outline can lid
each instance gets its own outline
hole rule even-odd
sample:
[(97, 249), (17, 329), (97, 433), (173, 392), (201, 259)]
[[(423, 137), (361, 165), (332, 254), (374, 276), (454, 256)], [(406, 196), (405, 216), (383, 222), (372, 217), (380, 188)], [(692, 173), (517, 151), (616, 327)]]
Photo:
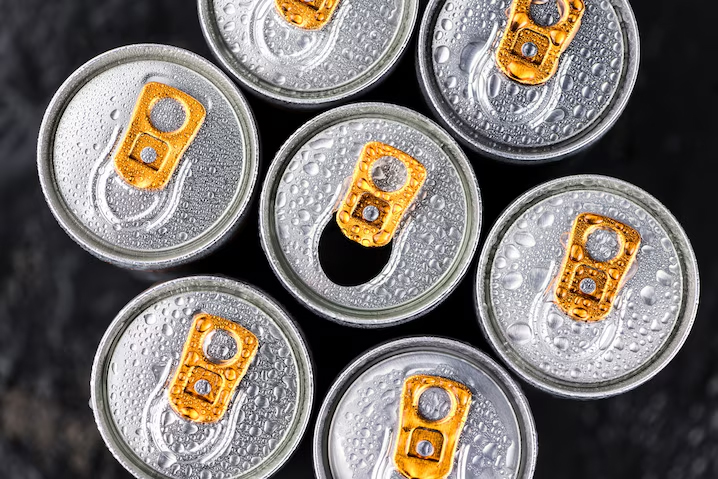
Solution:
[(699, 278), (695, 256), (688, 239), (677, 221), (664, 206), (646, 192), (626, 182), (603, 176), (583, 175), (562, 178), (541, 185), (525, 193), (510, 205), (497, 221), (488, 236), (479, 263), (476, 284), (476, 300), (480, 324), (490, 343), (511, 369), (532, 385), (557, 395), (575, 398), (601, 398), (621, 393), (636, 387), (656, 375), (677, 353), (690, 331), (697, 311), (699, 292)]
[[(260, 234), (263, 248), (273, 269), (286, 288), (307, 306), (328, 319), (352, 326), (379, 327), (411, 320), (435, 307), (455, 288), (466, 272), (478, 244), (482, 209), (477, 180), (464, 153), (445, 131), (420, 114), (399, 106), (377, 103), (358, 103), (333, 109), (308, 122), (290, 137), (277, 154), (270, 167), (262, 192), (260, 206)], [(357, 274), (367, 256), (374, 260), (376, 255), (383, 255), (373, 263), (376, 268), (360, 278)], [(342, 278), (330, 276), (331, 270), (341, 272)], [(335, 230), (338, 238), (333, 244), (329, 239)]]
[(572, 154), (601, 137), (613, 124), (626, 106), (637, 77), (639, 64), (639, 37), (635, 18), (627, 0), (606, 0), (601, 2), (567, 1), (532, 2), (528, 0), (501, 2), (490, 0), (430, 0), (421, 23), (418, 44), (418, 67), (421, 87), (430, 105), (442, 122), (468, 146), (491, 157), (516, 162), (553, 160)]
[(83, 247), (103, 260), (134, 269), (159, 269), (184, 263), (208, 252), (228, 236), (245, 214), (258, 174), (258, 139), (255, 123), (246, 101), (236, 87), (221, 71), (199, 56), (178, 48), (160, 45), (130, 45), (104, 53), (85, 64), (69, 77), (54, 96), (45, 114), (38, 139), (38, 171), (46, 200), (61, 226)]
[(249, 285), (220, 277), (198, 276), (178, 279), (155, 286), (132, 300), (117, 316), (102, 339), (93, 365), (90, 402), (99, 430), (111, 452), (125, 468), (138, 478), (204, 479), (222, 477), (226, 479), (267, 478), (285, 463), (296, 448), (308, 425), (313, 399), (314, 380), (308, 349), (297, 326), (271, 298)]
[(409, 43), (418, 12), (418, 0), (333, 0), (327, 1), (275, 0), (229, 3), (212, 0), (199, 0), (199, 16), (204, 36), (217, 59), (243, 85), (253, 92), (283, 104), (307, 107), (316, 107), (348, 98), (374, 85), (386, 75), (397, 62)]
[(318, 479), (364, 479), (399, 476), (441, 479), (447, 477), (500, 477), (510, 479), (527, 479), (533, 477), (537, 453), (536, 429), (526, 398), (511, 377), (491, 359), (471, 346), (453, 340), (435, 337), (409, 337), (383, 344), (363, 354), (343, 371), (332, 386), (320, 410), (314, 434), (314, 468)]

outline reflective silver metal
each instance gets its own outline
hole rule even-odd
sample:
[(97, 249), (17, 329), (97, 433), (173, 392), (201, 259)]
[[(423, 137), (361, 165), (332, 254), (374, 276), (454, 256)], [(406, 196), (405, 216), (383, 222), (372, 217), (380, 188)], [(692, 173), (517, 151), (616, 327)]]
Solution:
[(206, 39), (216, 58), (242, 85), (267, 98), (288, 105), (310, 107), (325, 106), (358, 94), (374, 85), (389, 73), (398, 61), (411, 38), (418, 11), (418, 0), (340, 0), (334, 13), (323, 28), (312, 30), (303, 29), (291, 24), (280, 14), (275, 0), (198, 0), (200, 22)]
[[(288, 290), (306, 305), (324, 317), (348, 325), (363, 327), (387, 326), (410, 320), (429, 311), (450, 294), (465, 274), (478, 244), (482, 208), (477, 180), (467, 158), (453, 139), (437, 125), (420, 114), (399, 106), (377, 103), (357, 103), (333, 109), (311, 120), (294, 133), (280, 149), (271, 165), (264, 184), (260, 204), (260, 230), (262, 245), (272, 268)], [(370, 141), (380, 141), (402, 150), (422, 163), (427, 169), (426, 180), (411, 210), (404, 217), (392, 241), (391, 255), (384, 269), (372, 280), (357, 286), (341, 286), (332, 282), (323, 271), (319, 259), (319, 239), (330, 221), (335, 221), (337, 206), (343, 197), (363, 146)], [(352, 268), (352, 258), (346, 258), (346, 268)]]
[[(314, 467), (318, 479), (403, 479), (393, 461), (399, 424), (400, 402), (404, 380), (416, 374), (437, 376), (459, 382), (469, 388), (472, 398), (467, 420), (460, 434), (450, 479), (481, 477), (508, 479), (528, 479), (534, 475), (537, 452), (537, 435), (532, 415), (525, 397), (518, 386), (503, 369), (487, 356), (469, 345), (453, 340), (434, 337), (409, 337), (384, 344), (363, 354), (341, 373), (331, 388), (320, 410), (314, 433)], [(447, 395), (430, 388), (419, 399), (419, 412), (430, 419), (448, 408)]]
[[(496, 65), (496, 51), (506, 26), (510, 0), (430, 0), (421, 23), (418, 44), (418, 70), (422, 89), (429, 104), (439, 119), (464, 143), (477, 151), (499, 159), (522, 162), (556, 159), (575, 153), (600, 138), (615, 122), (627, 103), (636, 80), (639, 63), (639, 37), (635, 18), (627, 0), (606, 0), (588, 1), (578, 33), (561, 57), (557, 73), (543, 85), (527, 86), (510, 79)], [(553, 0), (534, 0), (531, 10), (532, 18), (541, 25), (552, 25), (559, 17), (558, 2)]]
[[(313, 372), (307, 347), (296, 324), (274, 300), (251, 286), (229, 279), (207, 276), (180, 278), (155, 286), (135, 298), (118, 314), (101, 341), (92, 369), (90, 403), (99, 429), (109, 449), (121, 464), (137, 478), (208, 479), (266, 479), (285, 463), (296, 448), (308, 425), (314, 393)], [(167, 386), (177, 367), (194, 315), (199, 312), (220, 316), (249, 330), (258, 338), (259, 350), (240, 383), (225, 415), (216, 423), (199, 423), (184, 419), (170, 408)], [(217, 351), (231, 354), (235, 350), (222, 342)]]
[[(206, 254), (230, 236), (245, 215), (258, 176), (258, 138), (254, 119), (244, 98), (235, 85), (219, 69), (195, 54), (174, 47), (159, 45), (130, 45), (107, 52), (86, 63), (68, 78), (52, 99), (44, 117), (38, 140), (38, 170), (43, 191), (50, 208), (63, 229), (84, 248), (102, 260), (133, 269), (160, 269), (182, 264)], [(159, 191), (138, 189), (123, 181), (114, 169), (113, 156), (127, 127), (141, 89), (148, 82), (164, 83), (190, 95), (205, 107), (206, 117), (198, 133), (184, 153), (168, 185)], [(171, 130), (184, 121), (184, 110), (161, 99), (151, 111), (151, 120), (161, 130)]]
[[(664, 206), (646, 192), (628, 183), (608, 177), (586, 175), (561, 178), (541, 185), (525, 193), (510, 205), (493, 226), (480, 257), (476, 287), (476, 302), (481, 326), (490, 343), (510, 368), (531, 384), (553, 394), (573, 398), (600, 398), (619, 394), (636, 387), (652, 378), (675, 356), (691, 330), (699, 301), (699, 279), (695, 256), (688, 239), (677, 221)], [(573, 320), (553, 302), (556, 275), (560, 270), (565, 253), (565, 244), (576, 216), (584, 212), (601, 214), (638, 230), (642, 245), (607, 318), (591, 323)], [(611, 255), (617, 245), (611, 231), (586, 242), (588, 253), (597, 260)], [(581, 288), (591, 289), (592, 285), (582, 283)]]

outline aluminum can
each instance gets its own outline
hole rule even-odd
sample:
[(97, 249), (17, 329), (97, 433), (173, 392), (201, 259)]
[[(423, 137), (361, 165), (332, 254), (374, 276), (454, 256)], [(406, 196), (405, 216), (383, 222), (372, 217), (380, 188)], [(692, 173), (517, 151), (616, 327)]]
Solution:
[(318, 479), (398, 479), (409, 477), (432, 479), (479, 477), (526, 479), (533, 477), (537, 453), (537, 437), (534, 422), (526, 399), (517, 385), (504, 370), (488, 357), (471, 346), (453, 340), (435, 337), (409, 337), (384, 344), (365, 353), (343, 371), (331, 388), (320, 410), (314, 436), (314, 465)]
[(699, 295), (699, 279), (695, 257), (688, 239), (677, 221), (661, 203), (638, 187), (613, 178), (587, 175), (561, 178), (536, 187), (515, 200), (499, 218), (489, 234), (480, 258), (476, 286), (476, 301), (480, 324), (491, 345), (511, 369), (532, 385), (559, 396), (587, 399), (616, 395), (636, 387), (652, 378), (674, 357), (690, 332), (697, 310)]
[(162, 269), (182, 264), (206, 254), (228, 238), (246, 214), (258, 175), (258, 138), (254, 119), (242, 94), (226, 75), (200, 56), (178, 48), (160, 45), (130, 45), (107, 52), (89, 61), (70, 76), (54, 96), (44, 116), (38, 140), (38, 171), (45, 198), (59, 223), (78, 244), (100, 259), (131, 269)]
[(101, 435), (116, 459), (137, 478), (208, 479), (267, 478), (285, 463), (296, 448), (306, 429), (311, 411), (314, 387), (313, 374), (308, 349), (296, 324), (272, 298), (247, 284), (219, 277), (198, 276), (181, 278), (157, 285), (135, 298), (118, 314), (101, 341), (92, 369), (90, 403)]
[(557, 159), (574, 153), (600, 138), (615, 122), (627, 103), (637, 77), (639, 61), (639, 35), (634, 15), (627, 0), (430, 0), (421, 24), (418, 47), (418, 70), (422, 89), (430, 106), (448, 129), (470, 147), (490, 157), (516, 162), (528, 162)]
[(236, 0), (198, 0), (199, 16), (204, 36), (217, 59), (242, 85), (265, 98), (287, 106), (306, 107), (319, 107), (355, 96), (377, 83), (390, 72), (404, 52), (412, 35), (418, 12), (418, 0)]
[[(290, 137), (273, 160), (262, 190), (260, 209), (260, 234), (263, 248), (274, 271), (287, 289), (304, 304), (326, 318), (348, 325), (362, 327), (387, 326), (416, 318), (439, 304), (457, 285), (466, 272), (478, 243), (482, 208), (477, 180), (465, 154), (446, 132), (422, 115), (399, 106), (377, 103), (357, 103), (333, 109), (309, 121)], [(375, 274), (356, 284), (341, 284), (327, 275), (327, 268), (334, 264), (346, 271), (356, 271), (363, 263), (358, 255), (391, 249)], [(357, 248), (331, 262), (323, 261), (323, 239), (332, 228), (341, 230), (339, 242)]]

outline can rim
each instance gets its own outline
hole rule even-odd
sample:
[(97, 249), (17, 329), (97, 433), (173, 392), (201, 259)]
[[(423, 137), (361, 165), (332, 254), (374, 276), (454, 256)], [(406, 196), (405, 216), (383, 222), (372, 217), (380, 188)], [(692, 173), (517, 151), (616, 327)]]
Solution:
[(273, 453), (273, 458), (236, 479), (259, 479), (269, 477), (286, 463), (296, 450), (308, 427), (313, 404), (315, 384), (312, 361), (303, 333), (294, 319), (272, 298), (261, 290), (244, 282), (218, 276), (190, 276), (172, 280), (153, 286), (132, 299), (115, 317), (102, 338), (93, 362), (90, 383), (90, 406), (99, 431), (110, 452), (123, 467), (138, 479), (169, 478), (150, 467), (129, 448), (117, 430), (109, 410), (104, 384), (109, 365), (109, 358), (121, 336), (134, 319), (134, 314), (149, 304), (183, 291), (192, 291), (199, 287), (235, 295), (258, 307), (271, 317), (277, 326), (286, 336), (297, 359), (297, 377), (301, 389), (297, 399), (297, 413), (293, 424), (287, 433), (285, 444)]
[[(310, 120), (292, 134), (280, 148), (269, 167), (261, 192), (259, 212), (259, 227), (261, 244), (272, 270), (287, 290), (304, 305), (323, 317), (343, 325), (365, 328), (373, 328), (394, 325), (409, 321), (427, 313), (440, 304), (458, 285), (465, 276), (473, 260), (479, 241), (481, 222), (482, 203), (477, 179), (468, 159), (454, 139), (433, 121), (414, 111), (401, 106), (384, 103), (367, 102), (344, 105), (325, 112)], [(277, 238), (273, 210), (276, 187), (288, 162), (305, 142), (318, 131), (348, 120), (369, 116), (387, 118), (415, 128), (432, 139), (450, 157), (465, 187), (467, 199), (467, 214), (468, 218), (464, 243), (451, 270), (447, 271), (438, 282), (423, 294), (405, 303), (387, 308), (370, 310), (343, 306), (325, 299), (307, 285), (293, 270), (281, 251), (281, 247), (276, 242)]]
[(214, 21), (214, 9), (211, 0), (198, 0), (198, 11), (201, 29), (207, 44), (215, 57), (224, 69), (228, 72), (244, 87), (251, 93), (278, 104), (291, 107), (314, 108), (327, 107), (365, 92), (374, 87), (394, 69), (405, 52), (410, 41), (418, 15), (419, 4), (418, 0), (405, 0), (407, 8), (405, 16), (399, 23), (401, 28), (393, 37), (389, 54), (375, 64), (357, 78), (337, 87), (305, 92), (280, 87), (257, 77), (249, 72), (237, 62), (225, 46), (224, 41)]
[[(118, 266), (138, 270), (162, 269), (186, 263), (208, 254), (227, 240), (245, 218), (256, 186), (259, 169), (259, 142), (256, 122), (247, 102), (238, 88), (222, 71), (205, 59), (196, 54), (174, 46), (155, 44), (133, 44), (116, 48), (96, 56), (81, 66), (66, 79), (54, 95), (45, 112), (38, 135), (37, 156), (38, 174), (42, 191), (48, 205), (58, 223), (73, 240), (96, 257)], [(132, 61), (152, 59), (174, 63), (189, 69), (205, 78), (218, 89), (231, 105), (240, 124), (246, 151), (244, 158), (246, 169), (241, 179), (242, 183), (235, 196), (233, 204), (228, 205), (224, 215), (200, 236), (189, 242), (175, 247), (152, 251), (142, 251), (119, 247), (97, 236), (78, 220), (66, 204), (56, 187), (53, 149), (56, 129), (67, 105), (81, 88), (91, 79), (119, 64)]]
[(486, 373), (501, 390), (507, 399), (516, 418), (521, 442), (521, 469), (516, 479), (530, 479), (534, 474), (538, 449), (537, 431), (528, 401), (520, 387), (502, 367), (487, 355), (471, 345), (457, 340), (436, 336), (410, 336), (385, 342), (363, 353), (346, 366), (333, 382), (319, 410), (313, 436), (313, 461), (315, 474), (318, 479), (333, 479), (326, 452), (328, 445), (328, 424), (333, 417), (340, 399), (351, 385), (354, 379), (374, 365), (398, 353), (427, 350), (453, 353), (477, 366)]
[[(478, 262), (474, 292), (474, 301), (480, 327), (494, 350), (508, 367), (526, 382), (539, 389), (559, 397), (582, 399), (600, 399), (624, 393), (645, 383), (661, 371), (676, 355), (688, 337), (696, 317), (700, 293), (700, 282), (696, 258), (687, 235), (673, 214), (653, 196), (633, 184), (611, 177), (599, 175), (575, 175), (552, 180), (539, 185), (522, 194), (505, 209), (493, 225), (487, 237)], [(490, 290), (487, 279), (488, 269), (499, 242), (505, 232), (526, 209), (553, 194), (582, 189), (593, 189), (609, 192), (626, 198), (644, 208), (666, 229), (676, 249), (682, 267), (684, 288), (684, 295), (677, 323), (663, 347), (655, 353), (650, 361), (626, 376), (596, 383), (573, 383), (538, 374), (535, 368), (527, 363), (505, 343), (497, 327), (488, 296)]]
[(435, 117), (466, 146), (472, 150), (496, 160), (519, 164), (531, 163), (535, 164), (556, 161), (576, 153), (591, 145), (601, 138), (616, 122), (626, 107), (637, 80), (640, 61), (640, 39), (637, 22), (633, 10), (627, 0), (610, 0), (624, 26), (624, 37), (628, 46), (625, 56), (627, 63), (623, 73), (622, 86), (606, 108), (594, 122), (594, 126), (566, 140), (554, 144), (536, 148), (519, 149), (506, 145), (507, 151), (479, 141), (453, 125), (453, 116), (441, 108), (444, 101), (436, 86), (428, 43), (432, 36), (428, 29), (434, 24), (441, 7), (448, 0), (429, 0), (420, 25), (417, 47), (417, 59), (416, 66), (419, 85), (425, 99)]

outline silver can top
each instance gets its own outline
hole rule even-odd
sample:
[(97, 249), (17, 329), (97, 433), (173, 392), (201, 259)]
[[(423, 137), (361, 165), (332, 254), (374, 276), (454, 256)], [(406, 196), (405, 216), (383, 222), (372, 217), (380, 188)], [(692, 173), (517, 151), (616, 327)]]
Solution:
[(491, 344), (510, 367), (531, 384), (557, 395), (579, 398), (598, 398), (618, 394), (638, 386), (655, 375), (672, 359), (687, 337), (696, 314), (699, 292), (699, 280), (696, 262), (690, 243), (675, 218), (655, 199), (635, 186), (615, 179), (598, 176), (575, 176), (555, 180), (536, 187), (518, 198), (500, 217), (489, 234), (479, 262), (476, 291), (480, 323)]
[(330, 390), (320, 410), (314, 436), (314, 465), (318, 479), (399, 479), (405, 477), (440, 478), (487, 477), (507, 479), (528, 479), (533, 476), (537, 452), (537, 438), (533, 419), (524, 395), (506, 372), (478, 350), (457, 341), (433, 337), (411, 337), (387, 343), (365, 353), (343, 371)]
[(242, 84), (255, 92), (282, 103), (303, 106), (316, 106), (338, 101), (357, 94), (374, 84), (389, 72), (406, 48), (415, 24), (418, 8), (418, 0), (341, 0), (317, 1), (293, 0), (199, 0), (199, 15), (204, 35), (217, 58)]
[(174, 47), (157, 45), (132, 45), (109, 51), (88, 62), (71, 75), (54, 96), (43, 119), (38, 144), (38, 169), (45, 198), (61, 226), (83, 247), (103, 260), (134, 269), (159, 269), (186, 262), (206, 253), (227, 238), (245, 214), (258, 175), (258, 139), (254, 119), (241, 93), (221, 71), (197, 55)]
[[(262, 244), (271, 266), (287, 288), (305, 304), (325, 317), (345, 324), (363, 327), (385, 326), (412, 319), (428, 311), (444, 299), (456, 286), (467, 270), (477, 245), (482, 211), (477, 181), (467, 158), (448, 134), (428, 119), (408, 109), (388, 104), (362, 103), (336, 108), (311, 120), (293, 134), (276, 155), (263, 187), (260, 208), (260, 229)], [(345, 230), (341, 240), (362, 250), (383, 246), (391, 251), (380, 269), (371, 279), (350, 285), (336, 283), (326, 274), (322, 239), (338, 222)], [(375, 232), (383, 228), (391, 232), (390, 242), (371, 234), (358, 238), (351, 232), (384, 222)], [(351, 254), (332, 260), (345, 271), (353, 271), (361, 260)], [(368, 198), (366, 207), (359, 211), (364, 198)], [(372, 244), (367, 248), (357, 245), (362, 242)], [(359, 201), (352, 207), (346, 206), (352, 201)], [(409, 194), (405, 192), (418, 184)]]
[[(421, 23), (418, 50), (418, 64), (421, 84), (430, 105), (445, 124), (469, 146), (492, 157), (514, 161), (533, 161), (555, 159), (571, 154), (593, 142), (609, 129), (625, 107), (636, 80), (639, 62), (639, 37), (634, 15), (627, 0), (606, 0), (586, 2), (582, 0), (431, 0)], [(511, 70), (519, 69), (529, 78), (516, 78)]]
[(138, 478), (207, 479), (267, 478), (286, 461), (296, 448), (308, 424), (313, 398), (313, 375), (308, 350), (296, 325), (272, 299), (250, 286), (228, 279), (204, 276), (178, 279), (155, 286), (130, 302), (117, 316), (102, 339), (94, 362), (91, 381), (91, 405), (100, 431), (110, 450), (124, 467)]

